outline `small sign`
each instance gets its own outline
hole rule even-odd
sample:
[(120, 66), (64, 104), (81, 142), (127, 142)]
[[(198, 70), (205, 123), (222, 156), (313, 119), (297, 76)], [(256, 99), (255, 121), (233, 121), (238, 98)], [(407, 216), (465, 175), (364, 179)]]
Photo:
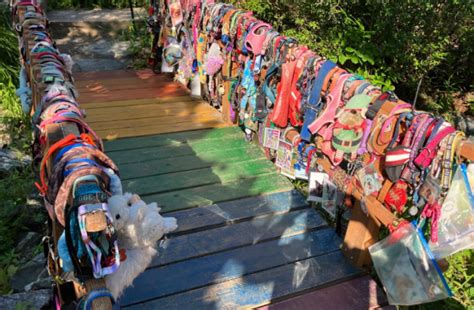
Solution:
[(278, 150), (281, 132), (279, 129), (269, 128), (265, 128), (264, 137), (264, 141), (263, 146), (270, 149), (277, 150)]
[(295, 179), (295, 168), (294, 168), (296, 161), (296, 157), (293, 151), (293, 146), (289, 143), (280, 139), (278, 147), (276, 161), (276, 166), (280, 168), (282, 174), (290, 178)]

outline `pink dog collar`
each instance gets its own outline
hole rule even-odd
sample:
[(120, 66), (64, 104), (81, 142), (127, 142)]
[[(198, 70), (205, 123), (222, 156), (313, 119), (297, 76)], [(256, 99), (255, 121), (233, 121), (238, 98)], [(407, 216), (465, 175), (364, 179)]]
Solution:
[(266, 23), (262, 22), (257, 22), (252, 28), (246, 38), (245, 47), (246, 45), (247, 50), (251, 52), (255, 55), (261, 55), (264, 51), (263, 47), (266, 39), (267, 34), (272, 28), (272, 26)]

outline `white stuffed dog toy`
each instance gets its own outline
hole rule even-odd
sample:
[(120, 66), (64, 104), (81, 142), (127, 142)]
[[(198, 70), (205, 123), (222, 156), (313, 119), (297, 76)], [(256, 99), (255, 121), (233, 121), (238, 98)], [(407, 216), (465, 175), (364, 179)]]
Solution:
[(177, 223), (175, 218), (164, 218), (159, 213), (160, 209), (156, 203), (147, 204), (137, 195), (133, 195), (128, 192), (123, 195), (116, 195), (109, 198), (108, 202), (109, 210), (112, 216), (117, 233), (120, 247), (126, 249), (126, 260), (121, 263), (119, 269), (111, 275), (106, 276), (106, 284), (115, 299), (119, 298), (125, 288), (132, 284), (133, 280), (148, 267), (152, 260), (152, 257), (157, 254), (156, 246), (158, 240), (162, 238), (164, 235), (177, 229)]

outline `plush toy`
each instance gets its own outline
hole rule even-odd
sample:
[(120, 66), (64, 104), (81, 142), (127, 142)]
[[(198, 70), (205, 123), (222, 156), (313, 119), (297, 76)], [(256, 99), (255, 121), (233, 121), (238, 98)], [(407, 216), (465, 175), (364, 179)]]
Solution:
[(152, 257), (157, 254), (156, 246), (158, 240), (162, 238), (165, 234), (174, 231), (177, 227), (176, 218), (164, 218), (159, 213), (160, 209), (156, 203), (147, 204), (137, 195), (133, 195), (128, 192), (123, 195), (116, 195), (109, 198), (108, 204), (118, 236), (120, 247), (126, 249), (126, 260), (122, 262), (118, 270), (110, 275), (106, 276), (106, 284), (115, 299), (119, 298), (125, 288), (132, 284), (133, 280), (148, 267), (152, 260)]

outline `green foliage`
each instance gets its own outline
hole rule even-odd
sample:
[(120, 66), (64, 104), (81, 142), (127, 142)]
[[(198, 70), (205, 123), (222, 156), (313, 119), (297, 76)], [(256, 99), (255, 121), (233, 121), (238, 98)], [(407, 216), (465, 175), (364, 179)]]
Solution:
[(0, 84), (7, 85), (11, 80), (12, 82), (12, 77), (18, 76), (19, 65), (18, 42), (15, 34), (10, 28), (9, 12), (7, 6), (0, 4), (0, 46), (2, 47), (0, 50)]
[[(48, 3), (49, 9), (57, 9), (90, 8), (125, 8), (129, 7), (129, 0), (49, 0)], [(133, 0), (132, 3), (134, 7), (141, 7), (145, 5), (146, 1), (144, 0)]]
[[(454, 294), (454, 299), (464, 307), (470, 309), (474, 308), (474, 250), (467, 250), (454, 255), (448, 259), (450, 266), (445, 275), (449, 282), (451, 288)], [(446, 300), (448, 305), (450, 300)]]
[[(324, 1), (303, 0), (299, 1), (285, 0), (231, 0), (236, 6), (253, 11), (255, 16), (273, 24), (278, 31), (297, 40), (322, 55), (338, 63), (343, 67), (367, 78), (385, 89), (395, 89), (400, 97), (410, 102), (414, 99), (418, 82), (422, 80), (420, 92), (417, 102), (417, 108), (440, 114), (449, 120), (456, 114), (474, 114), (472, 63), (474, 59), (474, 26), (472, 2), (466, 0), (448, 1), (379, 1), (375, 0), (353, 1), (328, 0)], [(453, 298), (434, 303), (411, 307), (400, 307), (412, 309), (474, 309), (474, 251), (468, 250), (454, 255), (448, 259), (450, 266), (445, 275), (454, 294)], [(294, 186), (302, 192), (306, 192), (306, 182), (296, 181)]]
[(375, 0), (353, 1), (343, 1), (335, 0), (321, 1), (303, 0), (299, 1), (285, 0), (230, 0), (238, 6), (253, 11), (256, 16), (267, 21), (271, 21), (277, 30), (288, 36), (293, 37), (322, 55), (338, 63), (348, 70), (362, 75), (385, 89), (395, 89), (400, 97), (410, 102), (414, 99), (418, 82), (422, 81), (417, 107), (451, 118), (455, 114), (466, 113), (473, 114), (472, 103), (464, 101), (456, 103), (453, 94), (462, 95), (471, 92), (474, 81), (471, 66), (474, 56), (474, 26), (472, 2), (466, 0), (450, 1), (379, 1)]
[(153, 38), (153, 35), (149, 33), (146, 22), (146, 16), (141, 18), (137, 18), (134, 25), (131, 23), (127, 32), (123, 34), (123, 40), (129, 41), (131, 45), (130, 46), (129, 51), (133, 59), (132, 67), (135, 69), (141, 69), (147, 67), (148, 58), (151, 54), (151, 50)]
[[(16, 270), (18, 261), (13, 249), (19, 234), (23, 231), (28, 230), (32, 227), (24, 227), (29, 223), (44, 223), (44, 214), (31, 213), (25, 207), (27, 199), (33, 188), (34, 173), (30, 167), (21, 171), (15, 171), (4, 177), (0, 176), (0, 199), (1, 203), (0, 212), (0, 293), (10, 293), (8, 281)], [(21, 154), (25, 152), (30, 152), (31, 132), (29, 117), (22, 110), (18, 98), (15, 93), (19, 74), (19, 62), (18, 41), (15, 34), (10, 28), (9, 13), (5, 6), (0, 6), (0, 43), (2, 47), (0, 51), (0, 123), (12, 138), (12, 143), (9, 148), (14, 149)]]

